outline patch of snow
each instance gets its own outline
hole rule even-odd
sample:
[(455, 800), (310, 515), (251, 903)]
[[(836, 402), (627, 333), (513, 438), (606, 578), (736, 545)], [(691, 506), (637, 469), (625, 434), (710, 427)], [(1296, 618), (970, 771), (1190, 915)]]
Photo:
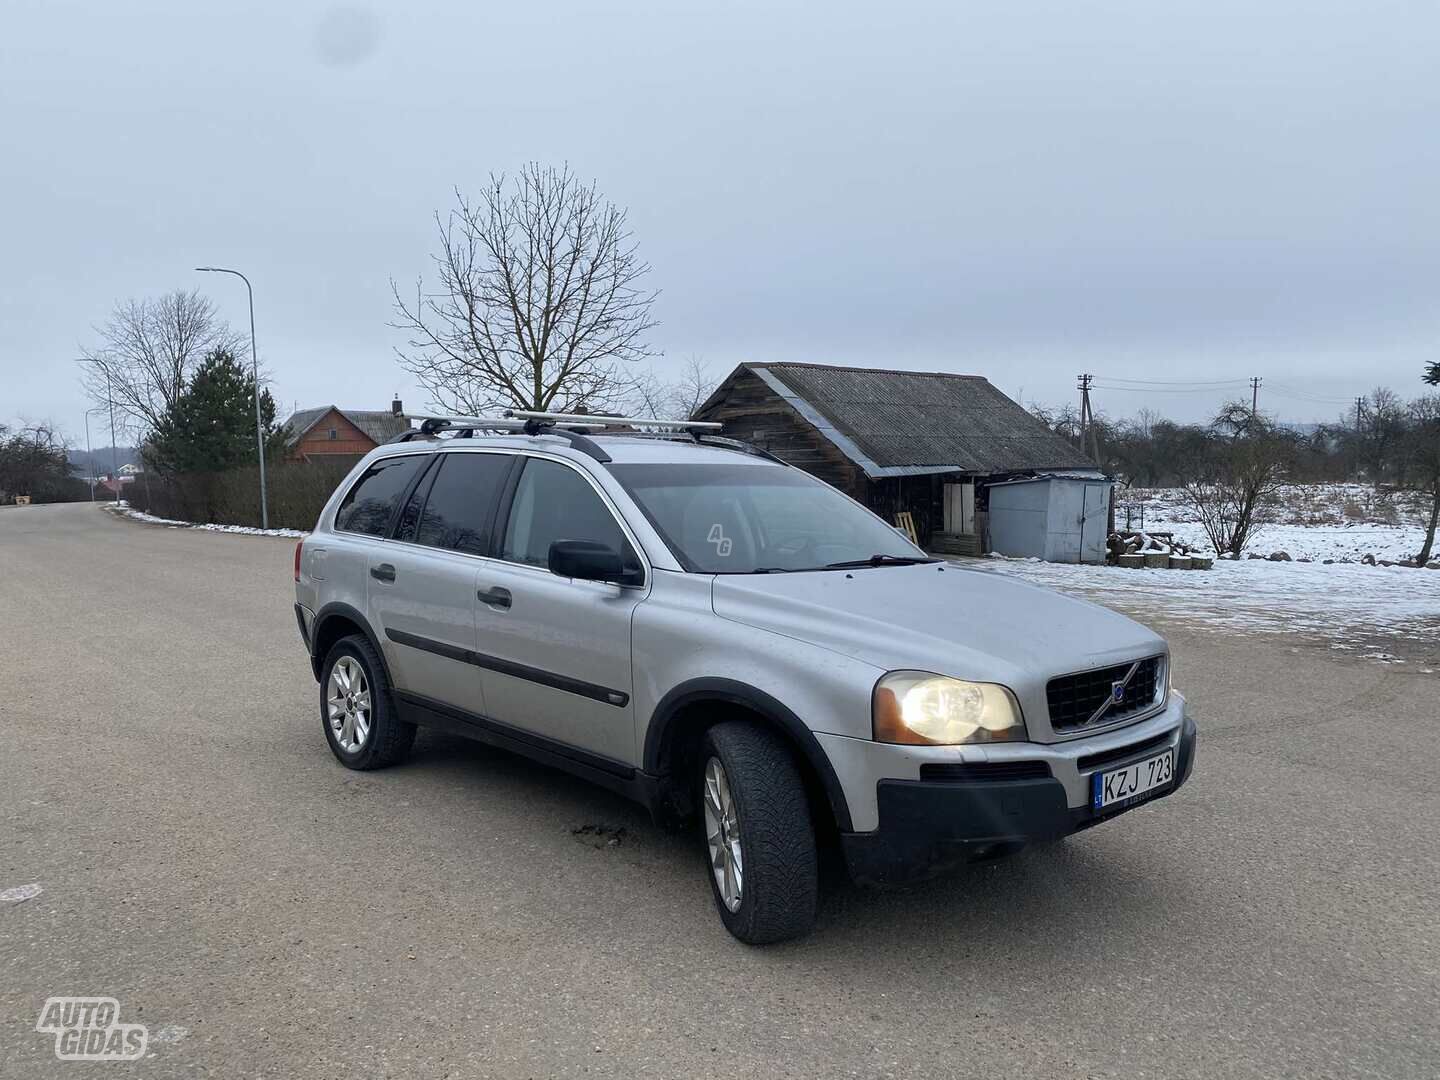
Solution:
[[(1246, 551), (1265, 556), (1281, 550), (1298, 559), (1358, 562), (1366, 553), (1390, 562), (1413, 558), (1423, 544), (1429, 497), (1420, 492), (1381, 492), (1364, 484), (1285, 485), (1260, 513), (1261, 522)], [(1169, 532), (1182, 542), (1208, 552), (1211, 548), (1205, 532), (1182, 489), (1117, 489), (1116, 527), (1124, 531)]]
[(104, 509), (143, 523), (166, 526), (172, 528), (182, 528), (226, 533), (299, 539), (309, 535), (307, 531), (288, 529), (263, 529), (238, 525), (202, 524), (162, 518), (131, 508), (126, 500), (122, 500), (117, 504), (105, 504)]
[(1434, 644), (1440, 621), (1440, 572), (1416, 568), (1245, 560), (1217, 560), (1210, 570), (1139, 569), (1012, 560), (964, 560), (960, 565), (980, 572), (1001, 573), (1124, 610), (1141, 618), (1161, 618), (1210, 628), (1269, 634), (1300, 633), (1329, 643), (1332, 649), (1347, 651), (1365, 648), (1364, 659), (1395, 664), (1394, 653), (1375, 649), (1389, 640)]

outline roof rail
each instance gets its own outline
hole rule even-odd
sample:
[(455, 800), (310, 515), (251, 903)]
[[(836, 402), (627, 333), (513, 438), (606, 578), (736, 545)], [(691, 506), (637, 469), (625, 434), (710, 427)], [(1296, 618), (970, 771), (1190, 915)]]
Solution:
[(621, 436), (666, 441), (682, 441), (731, 450), (751, 456), (755, 456), (788, 467), (790, 463), (761, 447), (734, 438), (673, 430), (661, 430), (659, 431), (605, 431), (597, 432), (597, 436)]
[(500, 418), (451, 416), (416, 416), (421, 422), (420, 427), (407, 430), (392, 438), (388, 442), (406, 442), (414, 439), (436, 437), (441, 431), (454, 431), (454, 437), (470, 437), (475, 430), (522, 431), (524, 426), (510, 419)]
[(637, 427), (689, 431), (717, 431), (723, 428), (722, 423), (701, 421), (585, 414), (573, 414), (506, 409), (505, 417), (557, 424), (583, 424), (589, 426), (623, 425)]
[[(670, 420), (540, 412), (525, 410), (508, 410), (505, 417), (442, 416), (414, 417), (421, 421), (420, 427), (403, 432), (388, 441), (394, 443), (423, 438), (437, 438), (441, 432), (451, 433), (452, 438), (470, 438), (478, 431), (532, 435), (553, 435), (567, 440), (572, 447), (603, 463), (613, 460), (589, 435), (620, 434), (644, 435), (658, 438), (687, 436), (696, 443), (729, 449), (784, 465), (789, 464), (767, 450), (739, 440), (710, 434), (724, 425), (716, 422)], [(647, 432), (604, 432), (597, 429), (614, 425), (655, 429)]]
[(706, 435), (697, 437), (696, 441), (702, 444), (732, 449), (753, 456), (757, 456), (778, 464), (789, 467), (789, 463), (764, 448), (733, 438)]
[(415, 418), (421, 420), (420, 427), (402, 433), (388, 441), (404, 442), (420, 438), (435, 438), (442, 432), (453, 432), (452, 438), (471, 438), (476, 431), (533, 435), (553, 435), (566, 439), (571, 446), (601, 462), (608, 462), (612, 459), (605, 451), (582, 433), (580, 429), (594, 429), (604, 426), (604, 422), (578, 417), (573, 421), (566, 420), (562, 428), (553, 421), (511, 417), (432, 416)]

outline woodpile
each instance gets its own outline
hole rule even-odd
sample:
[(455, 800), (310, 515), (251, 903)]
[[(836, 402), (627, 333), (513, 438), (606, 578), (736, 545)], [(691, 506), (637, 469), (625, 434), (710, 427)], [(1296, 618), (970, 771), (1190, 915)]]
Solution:
[(1128, 568), (1209, 569), (1213, 564), (1212, 558), (1186, 543), (1177, 539), (1171, 532), (1149, 532), (1141, 530), (1112, 533), (1107, 542), (1110, 564)]

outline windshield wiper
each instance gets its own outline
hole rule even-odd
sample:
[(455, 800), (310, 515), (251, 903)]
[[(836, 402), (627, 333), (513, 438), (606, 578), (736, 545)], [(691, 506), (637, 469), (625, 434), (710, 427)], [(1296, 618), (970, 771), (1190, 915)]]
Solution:
[(940, 561), (939, 559), (920, 556), (901, 556), (885, 554), (876, 554), (863, 559), (844, 561), (826, 564), (825, 569), (843, 569), (886, 566), (891, 565), (903, 565), (926, 564)]

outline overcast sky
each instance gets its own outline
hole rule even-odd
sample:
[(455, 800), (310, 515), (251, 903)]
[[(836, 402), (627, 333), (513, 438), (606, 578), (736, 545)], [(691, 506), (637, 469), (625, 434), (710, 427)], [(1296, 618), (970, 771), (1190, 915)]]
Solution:
[[(1412, 397), (1440, 339), (1440, 11), (1432, 2), (957, 0), (849, 3), (415, 0), (369, 6), (266, 0), (225, 5), (161, 0), (4, 0), (0, 23), (0, 421), (50, 417), (81, 443), (84, 400), (71, 359), (117, 300), (201, 286), (238, 327), (247, 317), (242, 283), (190, 271), (205, 262), (243, 269), (255, 284), (259, 349), (282, 406), (386, 407), (396, 391), (413, 410), (424, 396), (394, 361), (388, 281), (427, 271), (435, 210), (449, 208), (453, 186), (477, 192), (486, 174), (532, 161), (569, 165), (626, 208), (653, 275), (661, 368), (698, 354), (720, 374), (742, 360), (798, 360), (980, 373), (1025, 401), (1071, 401), (1077, 371), (1115, 380), (1237, 380), (1263, 375), (1262, 405), (1292, 420), (1330, 419), (1355, 395), (1383, 382)], [(1187, 420), (1208, 414), (1227, 387), (1096, 392), (1097, 408), (1123, 416), (1145, 405)]]

